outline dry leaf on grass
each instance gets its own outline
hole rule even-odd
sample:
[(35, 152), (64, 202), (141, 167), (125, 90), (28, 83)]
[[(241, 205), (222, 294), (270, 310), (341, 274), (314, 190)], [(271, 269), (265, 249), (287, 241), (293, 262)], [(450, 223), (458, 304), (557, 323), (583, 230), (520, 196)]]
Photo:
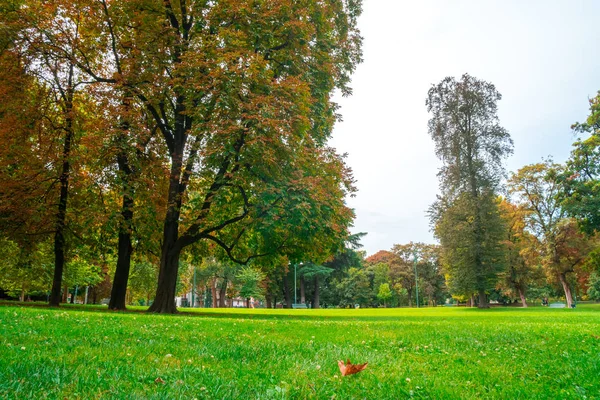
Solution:
[(165, 382), (164, 380), (159, 377), (158, 376), (155, 380), (155, 383), (162, 384), (166, 383)]
[(346, 363), (344, 365), (344, 362), (340, 360), (338, 363), (342, 376), (344, 376), (358, 373), (366, 368), (368, 363), (360, 364), (352, 364), (349, 359), (348, 359)]

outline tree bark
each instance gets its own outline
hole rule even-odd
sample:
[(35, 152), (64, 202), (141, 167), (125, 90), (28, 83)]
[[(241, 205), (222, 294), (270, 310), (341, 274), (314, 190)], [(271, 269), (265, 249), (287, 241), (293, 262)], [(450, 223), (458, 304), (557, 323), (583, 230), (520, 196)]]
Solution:
[(522, 305), (522, 307), (527, 308), (528, 306), (526, 301), (525, 292), (523, 289), (524, 288), (519, 287), (518, 290)]
[(24, 302), (25, 298), (25, 288), (23, 287), (22, 286), (20, 294), (19, 299), (20, 302)]
[(122, 219), (120, 222), (118, 241), (118, 255), (116, 268), (111, 292), (111, 296), (109, 304), (109, 309), (118, 310), (126, 310), (126, 297), (128, 281), (130, 270), (132, 250), (131, 237), (131, 227), (133, 216), (133, 190), (129, 184), (123, 184), (125, 192), (123, 196), (121, 213)]
[(559, 274), (559, 279), (564, 291), (566, 300), (567, 302), (567, 306), (568, 308), (572, 308), (573, 301), (572, 296), (571, 290), (568, 283), (566, 275), (564, 272)]
[(226, 308), (226, 292), (228, 281), (228, 280), (224, 278), (220, 288), (219, 295), (219, 307), (222, 308)]
[(484, 289), (480, 289), (478, 290), (479, 296), (479, 301), (478, 308), (482, 309), (489, 308), (490, 308), (488, 303), (487, 302), (487, 298)]
[[(118, 138), (120, 149), (117, 155), (117, 162), (121, 176), (123, 193), (122, 200), (121, 220), (119, 222), (118, 251), (117, 263), (111, 292), (111, 296), (109, 304), (109, 309), (120, 310), (126, 310), (126, 293), (131, 264), (132, 246), (131, 234), (132, 230), (133, 218), (134, 196), (135, 194), (133, 185), (134, 171), (129, 161), (126, 150), (127, 142), (126, 140), (130, 125), (126, 118), (121, 121), (121, 131)], [(126, 96), (122, 104), (128, 112), (129, 109), (129, 102)]]
[(317, 275), (315, 275), (314, 280), (314, 288), (313, 301), (312, 308), (316, 309), (320, 308), (320, 297), (319, 284), (319, 280)]
[(55, 225), (54, 250), (55, 264), (52, 287), (49, 302), (49, 306), (59, 306), (61, 295), (62, 279), (65, 262), (65, 242), (64, 231), (66, 223), (66, 214), (69, 190), (70, 170), (70, 157), (73, 137), (72, 96), (72, 90), (68, 90), (69, 101), (65, 104), (66, 124), (66, 133), (62, 156), (63, 160), (61, 174), (59, 179), (60, 185), (60, 195), (59, 199)]
[(177, 238), (179, 213), (171, 210), (164, 227), (163, 243), (157, 290), (154, 302), (148, 311), (158, 313), (176, 313), (177, 311), (175, 300), (177, 279), (179, 264), (180, 249), (175, 246)]

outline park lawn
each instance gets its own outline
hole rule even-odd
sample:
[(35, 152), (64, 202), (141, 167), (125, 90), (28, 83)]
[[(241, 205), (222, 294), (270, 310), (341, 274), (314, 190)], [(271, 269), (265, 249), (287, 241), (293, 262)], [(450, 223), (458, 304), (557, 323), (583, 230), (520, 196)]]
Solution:
[[(136, 399), (306, 399), (397, 399), (412, 398), (453, 399), (511, 398), (544, 399), (600, 399), (600, 305), (585, 305), (574, 310), (540, 308), (483, 310), (460, 308), (326, 310), (279, 310), (197, 309), (174, 316), (150, 315), (140, 312), (117, 313), (79, 307), (55, 309), (0, 305), (0, 399), (89, 399), (93, 398)], [(368, 369), (356, 375), (341, 377), (336, 360), (347, 358), (356, 363), (369, 362)]]

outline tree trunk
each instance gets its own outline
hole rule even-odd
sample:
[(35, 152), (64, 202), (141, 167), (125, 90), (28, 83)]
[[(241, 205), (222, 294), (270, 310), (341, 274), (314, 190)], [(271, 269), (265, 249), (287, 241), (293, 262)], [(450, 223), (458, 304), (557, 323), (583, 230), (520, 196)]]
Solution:
[(407, 292), (408, 302), (408, 307), (412, 307), (412, 290), (408, 290)]
[(478, 308), (482, 309), (485, 308), (489, 308), (489, 304), (487, 302), (487, 298), (484, 289), (479, 289), (478, 294), (479, 292), (479, 301)]
[(216, 283), (216, 278), (212, 278), (214, 279), (211, 279), (211, 285), (210, 289), (211, 297), (211, 307), (213, 308), (217, 308), (218, 306), (217, 296)]
[(319, 301), (320, 303), (319, 294), (320, 294), (319, 289), (319, 280), (317, 275), (315, 275), (314, 280), (314, 288), (313, 301), (312, 308), (317, 309), (320, 307)]
[[(117, 263), (111, 293), (109, 305), (109, 309), (118, 310), (126, 310), (126, 296), (131, 260), (132, 249), (131, 240), (131, 234), (128, 226), (122, 226), (126, 224), (129, 225), (133, 214), (130, 210), (127, 209), (125, 196), (123, 197), (123, 206), (122, 215), (124, 219), (128, 218), (130, 222), (121, 221), (121, 225), (118, 241), (118, 254)], [(133, 201), (128, 198), (127, 202), (133, 207)]]
[(568, 283), (566, 275), (566, 273), (560, 273), (559, 275), (559, 279), (564, 291), (566, 300), (567, 302), (567, 306), (568, 308), (572, 308), (573, 301), (572, 296), (571, 290)]
[(133, 216), (134, 196), (134, 190), (130, 181), (133, 173), (129, 165), (126, 154), (123, 152), (117, 156), (119, 169), (124, 175), (121, 219), (119, 225), (118, 248), (118, 256), (109, 305), (109, 309), (118, 310), (126, 310), (126, 294), (130, 270), (132, 250), (131, 237)]
[(270, 309), (271, 307), (272, 309), (272, 297), (271, 295), (267, 295), (265, 296), (266, 304), (266, 308)]
[(291, 308), (291, 294), (288, 275), (287, 273), (283, 278), (283, 291), (284, 296), (285, 308)]
[(219, 307), (222, 308), (226, 308), (226, 292), (228, 281), (227, 279), (223, 279), (223, 281), (220, 288), (219, 295)]
[(523, 289), (524, 288), (519, 287), (518, 290), (522, 305), (522, 307), (527, 308), (528, 306), (526, 301), (525, 292)]
[(68, 297), (68, 287), (66, 286), (64, 286), (62, 293), (62, 303), (67, 303)]
[(158, 283), (155, 299), (148, 311), (158, 313), (176, 313), (177, 309), (175, 301), (177, 278), (178, 273), (180, 249), (174, 245), (177, 239), (179, 214), (177, 212), (173, 213), (169, 212), (170, 215), (165, 223)]
[(55, 264), (52, 287), (49, 302), (49, 306), (59, 306), (63, 272), (65, 263), (65, 242), (64, 231), (66, 224), (66, 214), (68, 198), (70, 175), (70, 156), (73, 138), (74, 134), (73, 129), (73, 95), (72, 80), (74, 69), (71, 64), (69, 72), (68, 85), (64, 101), (65, 130), (66, 134), (62, 155), (62, 167), (59, 179), (60, 185), (60, 193), (55, 224), (54, 251)]
[(300, 290), (300, 303), (303, 304), (306, 302), (305, 297), (305, 282), (303, 277), (302, 276), (299, 278)]
[(25, 288), (23, 287), (22, 286), (20, 294), (19, 299), (20, 302), (24, 302), (25, 300)]

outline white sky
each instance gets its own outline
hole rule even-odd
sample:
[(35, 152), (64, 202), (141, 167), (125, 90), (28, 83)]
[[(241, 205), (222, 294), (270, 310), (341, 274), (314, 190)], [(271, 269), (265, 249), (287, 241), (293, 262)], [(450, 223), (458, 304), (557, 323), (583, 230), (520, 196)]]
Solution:
[(463, 0), (365, 0), (359, 27), (364, 38), (363, 61), (353, 76), (353, 97), (337, 98), (343, 119), (335, 128), (330, 144), (342, 153), (348, 152), (347, 164), (353, 169), (359, 191), (348, 203), (358, 213), (353, 232), (369, 232), (362, 242), (369, 255), (381, 249), (389, 250), (393, 244), (413, 241), (434, 242), (426, 212), (438, 192), (437, 168), (441, 165), (435, 156), (433, 143), (427, 132), (428, 115), (424, 104), (428, 89), (448, 75), (458, 78), (465, 72), (494, 84), (503, 97), (499, 104), (500, 123), (512, 134), (515, 154), (506, 161), (507, 171), (515, 171), (524, 165), (541, 161), (542, 157), (552, 156), (556, 162), (566, 161), (575, 138), (570, 129), (572, 123), (584, 120), (589, 112), (588, 98), (593, 97), (600, 88), (600, 0), (505, 0), (501, 1)]

